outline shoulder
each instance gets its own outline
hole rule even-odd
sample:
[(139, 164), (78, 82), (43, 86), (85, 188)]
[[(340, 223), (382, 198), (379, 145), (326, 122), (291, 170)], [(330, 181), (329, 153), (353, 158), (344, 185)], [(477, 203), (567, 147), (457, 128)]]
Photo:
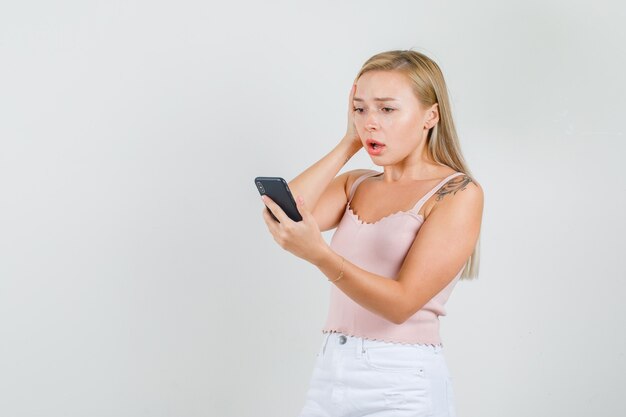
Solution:
[(484, 192), (482, 186), (473, 178), (465, 174), (454, 177), (447, 182), (435, 193), (436, 197), (434, 206), (432, 210), (433, 214), (437, 211), (451, 214), (458, 211), (471, 212), (475, 214), (482, 213), (484, 202)]
[(346, 195), (349, 193), (350, 189), (356, 180), (360, 177), (366, 174), (373, 174), (379, 172), (374, 170), (368, 169), (355, 169), (348, 171), (343, 175), (346, 175), (346, 182), (345, 187)]
[(466, 174), (462, 174), (455, 177), (450, 180), (442, 187), (446, 192), (450, 192), (454, 193), (464, 191), (468, 191), (464, 194), (469, 195), (473, 195), (476, 197), (481, 197), (484, 195), (482, 186), (478, 183), (476, 179)]

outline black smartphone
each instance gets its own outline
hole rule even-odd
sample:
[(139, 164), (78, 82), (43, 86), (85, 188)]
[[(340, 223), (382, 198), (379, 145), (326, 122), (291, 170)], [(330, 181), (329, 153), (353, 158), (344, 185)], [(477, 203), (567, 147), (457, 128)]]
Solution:
[[(289, 218), (296, 222), (301, 221), (302, 218), (297, 208), (296, 203), (288, 186), (288, 184), (282, 177), (256, 177), (254, 181), (257, 189), (261, 195), (266, 195), (279, 205)], [(266, 205), (266, 208), (273, 218), (280, 223), (280, 222)]]

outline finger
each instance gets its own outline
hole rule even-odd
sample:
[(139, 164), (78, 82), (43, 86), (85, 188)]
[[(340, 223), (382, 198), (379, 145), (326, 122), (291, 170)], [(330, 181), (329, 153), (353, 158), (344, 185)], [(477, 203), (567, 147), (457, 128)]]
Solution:
[(356, 88), (356, 81), (352, 86), (352, 88), (349, 97), (349, 109), (352, 110), (353, 106), (353, 99), (355, 94)]
[(274, 235), (277, 224), (276, 220), (273, 219), (270, 214), (266, 207), (264, 207), (262, 213), (264, 221), (268, 229), (272, 235)]
[(262, 212), (262, 216), (264, 220), (266, 223), (267, 224), (271, 216), (270, 215), (266, 206), (264, 206)]
[(303, 220), (304, 221), (308, 221), (310, 213), (302, 196), (298, 196), (296, 199), (297, 208)]
[(287, 222), (287, 220), (292, 221), (284, 212), (279, 205), (274, 202), (271, 198), (266, 195), (263, 195), (262, 198), (264, 202), (269, 209), (278, 220), (281, 223)]

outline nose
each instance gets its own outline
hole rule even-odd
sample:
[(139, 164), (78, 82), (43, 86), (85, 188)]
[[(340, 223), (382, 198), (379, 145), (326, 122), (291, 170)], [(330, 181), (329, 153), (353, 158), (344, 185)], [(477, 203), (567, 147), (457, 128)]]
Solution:
[(365, 127), (368, 131), (375, 130), (378, 128), (378, 124), (376, 119), (372, 112), (367, 116), (367, 118), (365, 122)]

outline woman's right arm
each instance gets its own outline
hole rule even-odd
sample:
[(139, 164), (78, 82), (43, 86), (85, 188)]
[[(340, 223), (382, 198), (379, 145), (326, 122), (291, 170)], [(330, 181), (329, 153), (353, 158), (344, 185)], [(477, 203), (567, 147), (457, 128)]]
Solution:
[(354, 125), (353, 98), (356, 86), (354, 84), (349, 96), (348, 111), (348, 125), (346, 134), (340, 142), (327, 154), (288, 183), (294, 199), (299, 195), (303, 196), (304, 200), (316, 219), (322, 231), (327, 230), (336, 224), (337, 210), (345, 207), (346, 202), (345, 193), (345, 187), (349, 172), (336, 176), (345, 163), (363, 147), (361, 141)]
[[(319, 202), (325, 205), (329, 203), (336, 205), (341, 204), (339, 192), (345, 197), (345, 186), (349, 172), (344, 173), (336, 178), (336, 176), (340, 170), (345, 164), (359, 149), (343, 141), (322, 158), (292, 180), (288, 184), (294, 198), (295, 199), (298, 195), (303, 196), (304, 200), (316, 219), (322, 231), (325, 221), (321, 221), (315, 210)], [(327, 207), (327, 211), (334, 211)]]

